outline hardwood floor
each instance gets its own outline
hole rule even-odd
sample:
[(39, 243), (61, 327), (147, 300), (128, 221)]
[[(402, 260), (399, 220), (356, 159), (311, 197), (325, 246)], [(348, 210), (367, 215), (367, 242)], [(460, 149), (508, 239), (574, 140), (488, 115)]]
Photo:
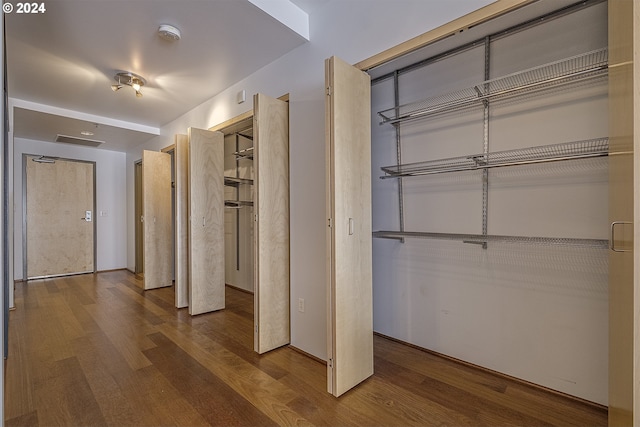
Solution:
[(125, 270), (104, 273), (34, 281), (16, 285), (16, 310), (11, 313), (9, 328), (10, 351), (6, 363), (5, 392), (5, 421), (7, 426), (169, 426), (221, 425), (226, 426), (312, 425), (327, 426), (512, 426), (603, 426), (607, 424), (606, 410), (569, 399), (427, 353), (378, 336), (374, 337), (375, 375), (337, 400), (326, 392), (326, 366), (286, 346), (261, 356), (253, 352), (253, 322), (252, 295), (227, 287), (225, 310), (191, 318), (186, 309), (174, 309), (172, 288), (143, 291), (141, 281)]

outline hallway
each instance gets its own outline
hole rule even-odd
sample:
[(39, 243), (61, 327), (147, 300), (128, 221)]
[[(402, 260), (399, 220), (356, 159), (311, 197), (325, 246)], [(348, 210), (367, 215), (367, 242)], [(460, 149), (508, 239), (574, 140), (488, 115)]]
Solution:
[(172, 287), (143, 292), (141, 281), (126, 270), (18, 283), (16, 287), (16, 310), (10, 313), (9, 357), (5, 363), (5, 413), (7, 426), (81, 426), (239, 425), (248, 426), (279, 425), (371, 426), (376, 425), (528, 425), (603, 426), (607, 424), (607, 411), (439, 357), (375, 335), (375, 375), (338, 400), (326, 392), (326, 368), (323, 364), (288, 347), (284, 347), (261, 356), (253, 352), (253, 295), (227, 287), (225, 310), (193, 317), (186, 310), (174, 308)]

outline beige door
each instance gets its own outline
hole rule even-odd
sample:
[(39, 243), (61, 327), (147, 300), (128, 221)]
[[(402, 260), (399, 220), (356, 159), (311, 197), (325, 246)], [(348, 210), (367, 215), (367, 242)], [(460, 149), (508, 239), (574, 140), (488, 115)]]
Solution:
[(142, 164), (142, 184), (143, 192), (142, 208), (143, 212), (142, 216), (144, 237), (144, 290), (172, 286), (173, 261), (172, 254), (172, 225), (171, 202), (171, 158), (169, 154), (144, 150)]
[(94, 272), (94, 219), (94, 163), (77, 161), (45, 158), (38, 156), (25, 156), (24, 165), (26, 184), (26, 278), (34, 278)]
[(254, 269), (255, 282), (254, 299), (254, 350), (260, 354), (286, 344), (290, 342), (289, 233), (289, 140), (288, 103), (258, 93), (254, 98), (254, 186), (255, 190), (254, 203), (255, 222), (254, 237), (255, 262)]
[(189, 267), (188, 246), (188, 182), (189, 178), (188, 167), (188, 135), (175, 135), (174, 161), (175, 169), (175, 214), (174, 212), (175, 223), (175, 304), (177, 308), (188, 307), (188, 271)]
[(195, 315), (225, 308), (224, 197), (224, 137), (223, 133), (193, 128), (188, 129), (189, 180), (189, 259), (188, 288), (189, 314)]
[(371, 206), (371, 177), (370, 80), (368, 75), (336, 57), (326, 59), (325, 74), (327, 93), (326, 104), (327, 216), (328, 220), (327, 237), (328, 259), (328, 391), (334, 395), (339, 396), (373, 374), (372, 253)]
[(611, 223), (611, 233), (609, 267), (609, 426), (640, 426), (640, 343), (640, 294), (637, 283), (634, 294), (634, 223), (634, 172), (634, 147), (640, 143), (640, 35), (640, 0), (609, 2), (609, 142), (610, 146), (609, 215)]

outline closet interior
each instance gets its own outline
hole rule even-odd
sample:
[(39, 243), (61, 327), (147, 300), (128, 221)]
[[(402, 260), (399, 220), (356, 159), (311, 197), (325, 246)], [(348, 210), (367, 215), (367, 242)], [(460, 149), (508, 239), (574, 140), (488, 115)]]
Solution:
[(250, 117), (221, 130), (224, 135), (224, 196), (225, 212), (224, 216), (225, 240), (225, 284), (253, 293), (254, 289), (254, 207), (253, 118)]
[(609, 184), (607, 2), (590, 0), (578, 3), (562, 2), (533, 4), (368, 71), (372, 78), (372, 189), (374, 330), (382, 334), (600, 404), (607, 404), (608, 310), (608, 188)]

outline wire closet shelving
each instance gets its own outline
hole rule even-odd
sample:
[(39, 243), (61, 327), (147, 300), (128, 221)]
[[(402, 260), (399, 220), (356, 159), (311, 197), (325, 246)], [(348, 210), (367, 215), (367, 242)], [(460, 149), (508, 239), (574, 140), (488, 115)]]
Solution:
[(607, 49), (603, 48), (501, 77), (485, 81), (474, 86), (429, 98), (424, 100), (381, 111), (377, 114), (381, 117), (381, 124), (389, 123), (393, 124), (422, 118), (440, 113), (449, 112), (479, 104), (485, 101), (493, 101), (562, 85), (607, 75), (608, 59)]
[(587, 140), (502, 151), (485, 154), (479, 154), (398, 165), (386, 166), (381, 168), (386, 174), (380, 178), (393, 178), (475, 170), (512, 166), (599, 157), (608, 155), (608, 137)]
[[(483, 82), (474, 86), (385, 110), (378, 113), (381, 118), (380, 124), (391, 124), (395, 126), (402, 122), (424, 118), (475, 106), (487, 106), (489, 101), (499, 100), (606, 76), (608, 72), (608, 49), (603, 48)], [(492, 168), (591, 158), (607, 156), (609, 149), (608, 137), (592, 139), (463, 156), (381, 167), (385, 175), (379, 178), (400, 178), (445, 173), (488, 169)], [(600, 248), (606, 249), (610, 241), (600, 239), (490, 235), (483, 230), (483, 234), (471, 234), (407, 231), (401, 226), (401, 231), (374, 231), (372, 237), (401, 240), (415, 238), (448, 240), (481, 245), (486, 248), (487, 243), (517, 243), (555, 245)], [(486, 222), (486, 207), (483, 211), (483, 223)], [(485, 194), (484, 204), (488, 199)]]

